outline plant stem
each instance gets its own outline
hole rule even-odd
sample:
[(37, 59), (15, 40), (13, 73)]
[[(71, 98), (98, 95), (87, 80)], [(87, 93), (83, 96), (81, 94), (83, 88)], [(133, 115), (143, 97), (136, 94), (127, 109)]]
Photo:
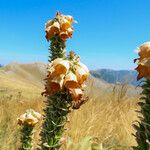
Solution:
[(144, 84), (142, 86), (143, 91), (142, 94), (143, 96), (141, 98), (141, 102), (138, 103), (141, 108), (140, 112), (141, 114), (139, 118), (140, 118), (140, 122), (138, 122), (138, 125), (133, 125), (136, 130), (136, 135), (135, 135), (137, 143), (138, 144), (137, 147), (133, 147), (134, 150), (150, 150), (150, 79), (146, 79), (144, 82)]
[(21, 146), (19, 149), (20, 150), (33, 150), (34, 149), (34, 145), (32, 139), (33, 141), (33, 126), (26, 124), (27, 125), (23, 125), (23, 127), (21, 131), (21, 136), (22, 134), (21, 141), (22, 145)]
[[(62, 90), (64, 91), (60, 91), (52, 95), (48, 96), (47, 97), (47, 101), (45, 102), (46, 106), (46, 107), (44, 110), (45, 114), (44, 117), (44, 121), (42, 130), (41, 134), (42, 138), (42, 146), (41, 144), (42, 150), (56, 150), (60, 149), (61, 144), (60, 141), (64, 131), (64, 126), (67, 120), (67, 116), (70, 110), (69, 109), (71, 105), (71, 98), (69, 93), (67, 89)], [(50, 51), (51, 56), (49, 57), (51, 58), (50, 62), (55, 59), (58, 58), (65, 58), (65, 42), (60, 39), (56, 36), (51, 40)]]

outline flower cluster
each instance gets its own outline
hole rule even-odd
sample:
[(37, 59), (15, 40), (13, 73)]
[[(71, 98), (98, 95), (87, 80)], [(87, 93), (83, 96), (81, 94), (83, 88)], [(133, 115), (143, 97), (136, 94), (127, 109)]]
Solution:
[(37, 112), (33, 111), (35, 110), (30, 109), (25, 112), (27, 113), (25, 113), (18, 118), (17, 121), (18, 119), (18, 124), (21, 125), (29, 125), (33, 126), (38, 123), (39, 119), (43, 116)]
[(75, 22), (72, 16), (66, 15), (68, 16), (63, 15), (59, 13), (57, 13), (55, 18), (54, 19), (47, 22), (45, 27), (46, 37), (46, 38), (48, 41), (52, 38), (57, 35), (64, 41), (68, 38), (71, 38), (72, 36), (73, 30), (74, 32), (72, 25), (73, 22)]
[(149, 78), (150, 76), (150, 42), (146, 42), (142, 44), (139, 48), (139, 53), (138, 51), (139, 57), (140, 58), (136, 59), (135, 58), (135, 62), (138, 60), (138, 65), (136, 69), (138, 72), (139, 73), (137, 78), (138, 80), (144, 77)]
[(64, 88), (68, 89), (70, 94), (71, 94), (72, 98), (75, 102), (77, 102), (81, 100), (83, 96), (83, 87), (85, 86), (84, 83), (87, 79), (89, 75), (89, 71), (87, 67), (82, 63), (79, 61), (79, 57), (71, 58), (71, 54), (68, 59), (58, 58), (51, 62), (49, 65), (47, 80), (46, 90), (45, 94), (50, 95), (54, 94), (55, 93), (64, 89)]

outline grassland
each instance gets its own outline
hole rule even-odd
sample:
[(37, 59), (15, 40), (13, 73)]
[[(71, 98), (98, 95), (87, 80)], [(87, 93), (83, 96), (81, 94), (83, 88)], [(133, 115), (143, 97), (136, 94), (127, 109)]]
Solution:
[[(132, 123), (137, 119), (137, 115), (135, 110), (138, 109), (137, 104), (139, 97), (138, 95), (131, 96), (127, 95), (127, 85), (108, 85), (99, 81), (94, 79), (90, 79), (87, 84), (88, 85), (85, 91), (89, 97), (89, 101), (85, 104), (78, 110), (73, 110), (69, 115), (69, 120), (65, 127), (66, 129), (64, 134), (64, 138), (71, 143), (70, 150), (75, 150), (78, 144), (86, 137), (93, 137), (93, 142), (98, 145), (104, 150), (127, 150), (131, 149), (130, 146), (136, 145), (135, 138), (131, 134), (135, 132), (132, 127)], [(20, 128), (17, 124), (17, 117), (23, 113), (26, 109), (31, 108), (42, 113), (43, 102), (44, 98), (40, 94), (43, 89), (42, 82), (34, 82), (42, 79), (43, 75), (37, 77), (38, 72), (32, 72), (34, 68), (27, 70), (21, 66), (23, 74), (21, 72), (20, 74), (16, 73), (16, 67), (11, 74), (10, 72), (10, 68), (1, 69), (0, 72), (0, 150), (16, 150), (19, 145), (19, 136), (20, 138), (19, 130)], [(41, 122), (36, 128), (37, 132), (35, 136), (36, 142), (40, 139), (39, 136)], [(24, 78), (25, 70), (28, 74), (28, 78)], [(88, 150), (82, 147), (77, 150)], [(29, 75), (36, 76), (33, 80)], [(66, 147), (65, 143), (62, 147)], [(101, 86), (97, 86), (101, 84)]]

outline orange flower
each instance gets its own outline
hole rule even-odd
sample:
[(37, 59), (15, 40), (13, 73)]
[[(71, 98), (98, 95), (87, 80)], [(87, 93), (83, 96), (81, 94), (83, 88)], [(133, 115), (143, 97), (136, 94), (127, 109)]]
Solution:
[(59, 35), (60, 37), (64, 42), (68, 37), (69, 39), (69, 35), (67, 31), (62, 31), (62, 33), (61, 31)]
[(54, 69), (54, 71), (57, 75), (62, 74), (66, 74), (68, 72), (70, 65), (69, 61), (67, 60), (65, 60), (61, 58), (59, 58), (55, 59), (52, 63), (52, 65)]
[(51, 26), (47, 26), (45, 30), (46, 32), (46, 36), (47, 40), (51, 40), (49, 39), (51, 38), (55, 35), (59, 33), (60, 29), (60, 24), (58, 22), (54, 22)]
[(70, 95), (71, 93), (72, 99), (75, 101), (77, 101), (81, 100), (81, 99), (83, 95), (83, 91), (79, 88), (75, 89), (69, 89)]
[(72, 88), (78, 88), (79, 86), (76, 76), (73, 72), (70, 71), (65, 77), (65, 79), (64, 83), (65, 87), (69, 89)]
[(71, 25), (74, 21), (73, 17), (69, 15), (65, 15), (67, 16), (64, 16), (66, 20), (68, 20)]
[(42, 116), (42, 115), (37, 112), (33, 111), (35, 110), (30, 109), (28, 110), (27, 110), (25, 114), (21, 115), (18, 119), (18, 124), (21, 125), (25, 125), (26, 124), (34, 126), (36, 124), (37, 124), (39, 120)]
[(86, 81), (89, 75), (89, 70), (88, 69), (83, 63), (79, 62), (75, 67), (75, 73), (77, 77), (77, 79), (80, 85), (84, 83), (84, 81)]
[(68, 28), (67, 31), (69, 37), (72, 37), (72, 35), (74, 31), (72, 28)]
[(137, 70), (139, 73), (137, 77), (137, 81), (138, 80), (144, 77), (150, 78), (150, 58), (145, 58), (141, 60), (140, 60), (138, 64), (138, 67), (134, 70)]
[(84, 82), (85, 81), (86, 81), (89, 74), (88, 74), (82, 67), (78, 66), (76, 68), (75, 74), (76, 72), (77, 80), (78, 80), (79, 84), (83, 84)]
[(79, 63), (80, 68), (81, 66), (89, 75), (89, 70), (86, 65), (80, 62)]
[(139, 61), (138, 64), (137, 68), (134, 70), (137, 70), (139, 74), (138, 73), (137, 80), (138, 80), (144, 77), (149, 78), (150, 78), (150, 42), (147, 42), (143, 44), (139, 47), (139, 53), (138, 53), (140, 57), (137, 59), (135, 59), (135, 61), (137, 60)]
[(57, 13), (55, 18), (54, 19), (47, 22), (45, 26), (46, 38), (48, 41), (54, 36), (55, 36), (57, 33), (64, 42), (66, 39), (71, 37), (73, 32), (72, 25), (73, 22), (75, 22), (73, 19), (73, 17), (68, 15), (67, 16), (60, 14), (62, 13)]
[(64, 19), (66, 18), (62, 19), (61, 25), (61, 29), (64, 31), (65, 31), (69, 28), (71, 27), (71, 23), (66, 19)]
[(45, 25), (45, 28), (47, 28), (53, 24), (53, 20), (49, 20)]
[(141, 59), (145, 58), (150, 57), (150, 42), (146, 42), (142, 44), (139, 48), (139, 53), (138, 53), (140, 57), (140, 59)]
[(50, 80), (49, 84), (51, 92), (52, 93), (56, 92), (62, 89), (63, 88), (64, 76), (65, 75), (58, 75), (60, 76), (55, 76), (54, 78)]

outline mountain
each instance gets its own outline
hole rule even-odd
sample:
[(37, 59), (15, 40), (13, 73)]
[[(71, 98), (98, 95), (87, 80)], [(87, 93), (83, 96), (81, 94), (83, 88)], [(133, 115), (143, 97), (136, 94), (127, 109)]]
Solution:
[[(4, 76), (11, 76), (11, 78), (19, 78), (20, 80), (29, 81), (33, 84), (38, 86), (42, 86), (43, 84), (43, 80), (46, 75), (46, 69), (47, 65), (41, 62), (37, 62), (29, 64), (24, 64), (12, 63), (0, 68), (0, 72), (2, 75), (2, 73), (6, 75)], [(140, 83), (136, 81), (137, 73), (137, 72), (133, 70), (120, 70), (102, 69), (97, 69), (99, 70), (94, 70), (90, 71), (91, 75), (96, 78), (103, 80), (103, 81), (106, 85), (106, 81), (108, 83), (114, 84), (119, 83), (127, 83), (136, 86)]]
[(109, 83), (127, 83), (132, 85), (137, 86), (139, 83), (136, 78), (137, 78), (137, 72), (133, 70), (119, 70), (115, 71), (117, 70), (105, 69), (97, 69), (99, 70), (91, 71), (91, 74), (95, 77), (103, 80)]
[(23, 64), (13, 63), (12, 63), (0, 68), (0, 93), (7, 93), (7, 95), (14, 95), (14, 93), (20, 93), (25, 97), (27, 98), (31, 96), (32, 94), (34, 98), (37, 95), (41, 95), (38, 93), (41, 93), (44, 89), (44, 82), (43, 80), (46, 75), (46, 64), (42, 63)]
[[(9, 94), (21, 92), (24, 97), (27, 97), (31, 95), (40, 95), (41, 91), (42, 93), (44, 89), (44, 80), (43, 80), (46, 76), (46, 69), (47, 65), (43, 63), (35, 62), (37, 63), (28, 64), (24, 64), (12, 63), (7, 65), (0, 68), (0, 92), (4, 92)], [(92, 76), (89, 77), (89, 79), (86, 84), (87, 86), (86, 91), (93, 94), (97, 91), (98, 94), (100, 91), (109, 92), (115, 90), (113, 89), (119, 90), (122, 85), (120, 84), (118, 82), (122, 82), (127, 81), (123, 79), (130, 79), (130, 83), (136, 85), (136, 72), (134, 71), (117, 71), (105, 69), (100, 69), (102, 70), (91, 71)], [(127, 86), (127, 95), (135, 95), (141, 92), (140, 88), (136, 88), (132, 85), (125, 85), (125, 89)], [(117, 85), (113, 84), (117, 82), (117, 84), (118, 83)], [(93, 88), (88, 88), (91, 87)]]

